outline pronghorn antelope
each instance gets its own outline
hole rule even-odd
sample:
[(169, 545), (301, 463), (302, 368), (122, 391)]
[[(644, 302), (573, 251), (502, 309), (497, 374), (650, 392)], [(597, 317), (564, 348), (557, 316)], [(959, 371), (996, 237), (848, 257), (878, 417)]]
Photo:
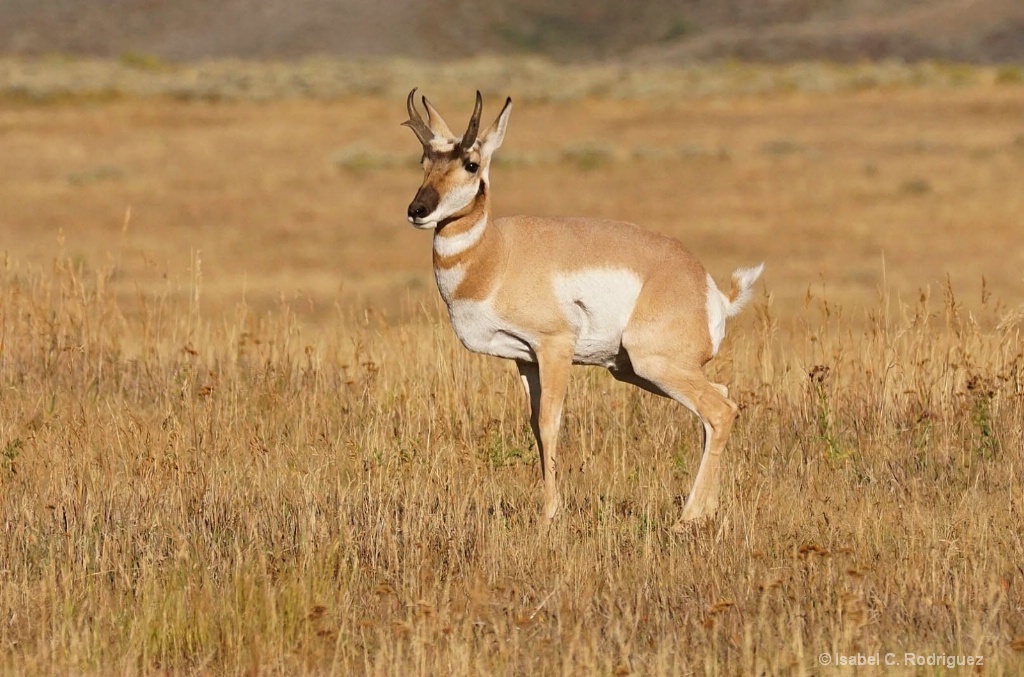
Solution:
[(433, 265), (436, 281), (458, 338), (468, 350), (516, 361), (529, 403), (531, 426), (538, 444), (544, 485), (544, 519), (553, 519), (561, 506), (556, 479), (556, 447), (570, 364), (598, 365), (608, 368), (615, 378), (677, 401), (700, 417), (705, 431), (704, 454), (677, 528), (687, 521), (714, 513), (718, 503), (720, 458), (738, 410), (724, 385), (708, 382), (701, 369), (717, 351), (725, 333), (726, 318), (737, 314), (750, 297), (764, 264), (733, 272), (731, 293), (723, 294), (698, 260), (676, 240), (648, 232), (633, 224), (583, 218), (548, 218), (517, 216), (491, 220), (489, 171), (492, 158), (505, 137), (512, 103), (508, 98), (492, 126), (479, 133), (482, 99), (479, 91), (467, 131), (458, 139), (424, 96), (425, 122), (416, 107), (413, 88), (407, 99), (408, 125), (422, 144), (424, 180), (408, 208), (408, 219), (416, 228), (433, 230)]

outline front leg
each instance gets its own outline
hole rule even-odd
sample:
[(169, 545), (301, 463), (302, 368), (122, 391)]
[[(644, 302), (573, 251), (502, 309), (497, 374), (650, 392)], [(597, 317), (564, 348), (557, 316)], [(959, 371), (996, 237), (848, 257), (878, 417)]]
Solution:
[(530, 422), (538, 446), (544, 483), (544, 519), (549, 522), (556, 516), (561, 506), (561, 501), (557, 486), (556, 469), (556, 451), (562, 411), (568, 380), (568, 374), (571, 363), (571, 352), (566, 356), (562, 350), (551, 350), (542, 353), (538, 351), (538, 362), (516, 361), (530, 405)]

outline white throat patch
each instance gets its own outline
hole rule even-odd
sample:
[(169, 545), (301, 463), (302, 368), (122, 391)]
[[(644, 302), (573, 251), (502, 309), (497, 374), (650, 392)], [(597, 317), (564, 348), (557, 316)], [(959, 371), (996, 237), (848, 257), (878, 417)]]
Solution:
[(469, 229), (454, 235), (449, 235), (436, 231), (433, 238), (433, 249), (440, 257), (451, 257), (461, 254), (477, 244), (482, 237), (487, 226), (487, 218), (485, 214)]
[(435, 267), (434, 272), (437, 285), (441, 296), (445, 303), (450, 306), (454, 298), (455, 293), (464, 278), (466, 274), (466, 268), (461, 264), (447, 268)]

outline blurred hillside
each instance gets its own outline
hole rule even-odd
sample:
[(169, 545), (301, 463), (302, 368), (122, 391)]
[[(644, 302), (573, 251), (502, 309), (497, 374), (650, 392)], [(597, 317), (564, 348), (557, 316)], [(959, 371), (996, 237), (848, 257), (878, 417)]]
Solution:
[(725, 58), (780, 62), (793, 60), (936, 59), (986, 63), (1024, 60), (1024, 3), (1019, 0), (643, 0), (570, 0), (557, 4), (534, 0), (417, 2), (410, 0), (133, 0), (0, 0), (0, 55), (76, 54), (93, 56), (150, 55), (173, 61), (231, 57), (280, 60), (322, 55), (349, 58), (396, 56), (449, 59), (486, 54), (532, 53), (569, 61), (616, 58), (663, 64)]

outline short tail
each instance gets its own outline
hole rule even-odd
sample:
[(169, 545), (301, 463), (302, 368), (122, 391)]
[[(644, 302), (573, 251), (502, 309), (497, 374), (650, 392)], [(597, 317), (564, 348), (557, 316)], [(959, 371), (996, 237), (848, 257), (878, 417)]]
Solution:
[(732, 287), (728, 296), (723, 295), (726, 302), (726, 316), (731, 317), (737, 315), (750, 300), (753, 294), (753, 286), (764, 270), (764, 262), (756, 266), (749, 268), (739, 268), (732, 273)]

